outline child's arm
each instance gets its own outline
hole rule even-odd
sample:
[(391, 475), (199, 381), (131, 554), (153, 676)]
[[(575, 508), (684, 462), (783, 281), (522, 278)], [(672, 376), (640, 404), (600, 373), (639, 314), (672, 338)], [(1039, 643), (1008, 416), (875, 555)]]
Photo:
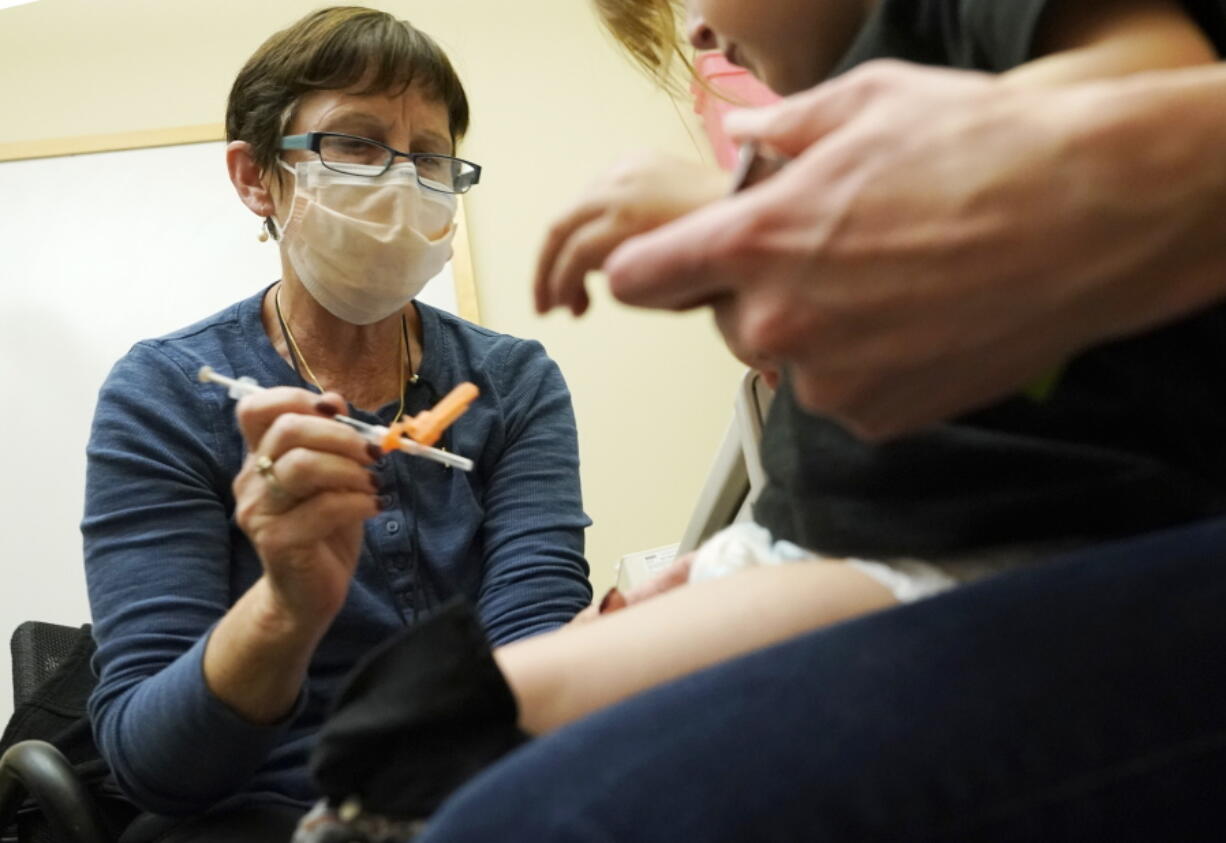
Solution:
[(753, 568), (722, 579), (681, 587), (583, 625), (574, 625), (498, 648), (494, 655), (520, 706), (520, 726), (532, 734), (541, 734), (656, 685), (829, 624), (896, 604), (893, 596), (884, 586), (852, 567), (839, 562), (817, 561)]
[(1175, 68), (1215, 62), (1218, 58), (1212, 45), (1177, 0), (1057, 0), (1043, 18), (1037, 35), (1036, 48), (1041, 57), (1003, 75), (1007, 83), (1034, 86), (1052, 85), (1125, 75), (1141, 71)]

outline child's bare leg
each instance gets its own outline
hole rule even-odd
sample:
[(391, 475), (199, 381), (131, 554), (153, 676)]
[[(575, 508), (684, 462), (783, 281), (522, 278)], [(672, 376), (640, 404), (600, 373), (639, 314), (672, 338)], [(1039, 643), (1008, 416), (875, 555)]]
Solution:
[(742, 654), (762, 648), (819, 627), (895, 604), (892, 593), (871, 577), (841, 562), (815, 561), (752, 568), (723, 579), (681, 587), (586, 624), (572, 626), (499, 648), (494, 655), (520, 705), (520, 726), (532, 734), (544, 733), (648, 688)]

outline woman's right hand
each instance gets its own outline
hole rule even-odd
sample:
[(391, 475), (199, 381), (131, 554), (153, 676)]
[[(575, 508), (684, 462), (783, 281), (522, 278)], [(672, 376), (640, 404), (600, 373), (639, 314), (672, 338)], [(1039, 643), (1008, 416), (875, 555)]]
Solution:
[(238, 421), (249, 453), (234, 483), (237, 522), (260, 555), (272, 610), (280, 620), (298, 628), (326, 629), (342, 606), (359, 557), (364, 521), (378, 512), (375, 477), (366, 469), (379, 456), (378, 450), (349, 428), (329, 420), (347, 405), (337, 393), (315, 394), (303, 389), (283, 387), (270, 389), (244, 397), (237, 406)]
[(586, 273), (601, 268), (606, 257), (623, 241), (676, 219), (724, 195), (728, 188), (728, 175), (711, 166), (652, 153), (643, 153), (621, 162), (588, 186), (581, 200), (560, 216), (551, 228), (538, 260), (534, 289), (536, 309), (540, 314), (558, 306), (566, 306), (577, 316), (586, 311), (590, 301), (585, 286)]

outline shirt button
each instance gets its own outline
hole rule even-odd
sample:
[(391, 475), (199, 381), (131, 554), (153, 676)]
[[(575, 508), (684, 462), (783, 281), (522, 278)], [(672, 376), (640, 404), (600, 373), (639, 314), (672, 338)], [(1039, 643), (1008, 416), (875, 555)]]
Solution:
[(400, 522), (392, 520), (394, 521), (390, 521), (386, 524), (386, 528), (387, 533), (392, 535), (397, 534), (400, 530)]
[(385, 510), (390, 509), (394, 501), (392, 494), (384, 494), (379, 496), (379, 501), (381, 508)]

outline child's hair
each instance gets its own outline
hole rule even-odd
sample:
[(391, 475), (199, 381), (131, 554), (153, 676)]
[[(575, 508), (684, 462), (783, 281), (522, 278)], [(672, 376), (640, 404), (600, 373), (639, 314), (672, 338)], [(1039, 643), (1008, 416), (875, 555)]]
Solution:
[(685, 84), (693, 75), (693, 66), (686, 51), (680, 30), (684, 16), (684, 0), (594, 0), (597, 11), (604, 25), (617, 41), (628, 51), (633, 59), (653, 80), (672, 93), (684, 92)]

